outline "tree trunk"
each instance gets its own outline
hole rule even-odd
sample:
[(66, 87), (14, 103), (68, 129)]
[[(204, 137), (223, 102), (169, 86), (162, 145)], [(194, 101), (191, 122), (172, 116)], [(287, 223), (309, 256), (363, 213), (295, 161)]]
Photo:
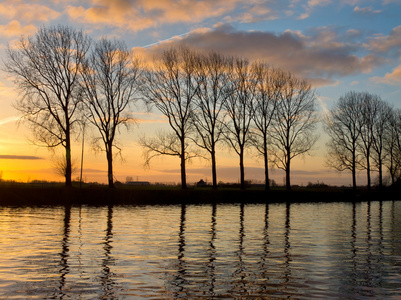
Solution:
[(290, 153), (288, 150), (287, 155), (287, 162), (285, 170), (286, 176), (286, 190), (289, 191), (291, 190), (290, 175), (290, 165), (291, 161), (290, 157)]
[(356, 172), (355, 167), (353, 167), (352, 172), (352, 180), (353, 190), (355, 191), (357, 187), (356, 184)]
[(65, 148), (66, 152), (66, 160), (65, 179), (65, 186), (68, 187), (72, 187), (72, 180), (71, 182), (72, 172), (71, 153), (71, 147), (70, 134), (69, 127), (67, 124), (66, 137), (66, 144)]
[(216, 161), (215, 153), (214, 148), (211, 153), (212, 167), (212, 173), (213, 189), (217, 189), (217, 178)]
[(368, 154), (367, 157), (367, 186), (368, 190), (371, 190), (371, 181), (370, 168), (370, 164), (369, 155), (371, 154)]
[(264, 159), (265, 177), (265, 189), (266, 191), (270, 190), (269, 174), (268, 167), (268, 157), (267, 150), (266, 139), (265, 137), (264, 146)]
[(108, 145), (107, 149), (106, 150), (106, 154), (108, 166), (108, 184), (109, 188), (114, 188), (113, 173), (113, 160), (112, 149), (112, 145)]
[(241, 148), (240, 153), (240, 183), (240, 187), (243, 191), (245, 188), (245, 179), (244, 162), (244, 153), (243, 148)]
[(187, 189), (186, 176), (186, 165), (185, 148), (185, 141), (183, 137), (181, 140), (181, 156), (180, 154), (181, 161), (181, 165), (180, 163), (181, 169), (181, 188), (183, 189)]
[(379, 189), (382, 189), (383, 185), (383, 178), (382, 161), (383, 160), (379, 159)]

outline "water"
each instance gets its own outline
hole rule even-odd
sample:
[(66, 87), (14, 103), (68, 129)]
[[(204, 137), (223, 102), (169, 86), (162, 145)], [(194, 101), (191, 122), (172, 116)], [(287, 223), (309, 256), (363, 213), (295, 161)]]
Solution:
[(240, 205), (135, 206), (93, 207), (89, 206), (0, 208), (0, 299), (145, 299), (226, 298), (264, 299), (277, 298), (308, 299), (312, 298), (375, 299), (395, 299), (401, 297), (401, 201), (355, 203)]

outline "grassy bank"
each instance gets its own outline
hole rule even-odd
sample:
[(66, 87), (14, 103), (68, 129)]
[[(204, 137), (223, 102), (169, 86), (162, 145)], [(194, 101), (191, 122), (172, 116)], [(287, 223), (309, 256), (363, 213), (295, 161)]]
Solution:
[(95, 205), (118, 204), (145, 205), (192, 204), (229, 203), (251, 203), (310, 202), (332, 202), (382, 200), (401, 200), (401, 192), (393, 190), (375, 191), (360, 190), (355, 193), (351, 189), (331, 188), (317, 189), (299, 188), (289, 192), (282, 189), (274, 189), (268, 192), (261, 189), (254, 189), (240, 190), (236, 188), (222, 188), (215, 190), (208, 188), (191, 188), (184, 191), (176, 187), (123, 187), (112, 189), (102, 186), (85, 187), (81, 189), (76, 187), (67, 189), (59, 185), (47, 186), (43, 185), (35, 186), (26, 184), (18, 185), (0, 185), (0, 205), (14, 205), (18, 206), (25, 205), (63, 205), (67, 204), (76, 205), (82, 204)]

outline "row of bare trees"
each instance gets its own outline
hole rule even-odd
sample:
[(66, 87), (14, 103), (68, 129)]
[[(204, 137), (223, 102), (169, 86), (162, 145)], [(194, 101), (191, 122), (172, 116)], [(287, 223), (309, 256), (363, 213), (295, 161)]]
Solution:
[(224, 56), (218, 53), (202, 54), (187, 48), (173, 48), (164, 52), (161, 58), (145, 71), (141, 91), (148, 105), (153, 106), (167, 117), (172, 133), (160, 133), (154, 138), (142, 138), (140, 143), (146, 149), (145, 156), (147, 164), (153, 158), (160, 155), (179, 156), (181, 163), (181, 177), (182, 187), (186, 189), (186, 161), (193, 157), (203, 155), (194, 147), (194, 144), (207, 152), (212, 166), (213, 188), (217, 187), (216, 152), (219, 142), (225, 142), (235, 151), (239, 158), (241, 188), (245, 188), (245, 179), (244, 162), (245, 152), (250, 146), (254, 146), (264, 159), (266, 189), (269, 189), (269, 160), (286, 172), (286, 187), (290, 190), (290, 172), (292, 159), (309, 151), (315, 142), (317, 137), (313, 134), (317, 120), (316, 114), (315, 93), (307, 81), (296, 78), (288, 72), (273, 68), (262, 62), (249, 63), (248, 59)]
[(356, 174), (358, 170), (366, 170), (367, 174), (367, 188), (371, 190), (371, 171), (378, 171), (378, 184), (380, 189), (383, 185), (383, 168), (387, 168), (393, 184), (401, 175), (401, 111), (393, 108), (378, 96), (370, 93), (350, 91), (340, 98), (334, 108), (326, 115), (325, 122), (325, 128), (330, 138), (328, 145), (328, 165), (333, 168), (339, 171), (349, 170), (352, 175), (352, 184), (354, 189), (356, 189)]
[(41, 27), (33, 37), (26, 38), (22, 37), (15, 47), (8, 46), (7, 59), (3, 64), (4, 70), (11, 76), (21, 92), (21, 97), (14, 105), (22, 114), (21, 120), (25, 121), (31, 127), (34, 137), (32, 141), (38, 145), (54, 149), (59, 146), (63, 147), (65, 151), (64, 173), (66, 186), (71, 186), (72, 165), (71, 160), (71, 135), (89, 121), (97, 129), (99, 136), (94, 142), (102, 141), (99, 146), (106, 152), (108, 164), (108, 176), (109, 186), (113, 188), (113, 147), (119, 149), (115, 143), (115, 139), (118, 129), (122, 125), (128, 125), (131, 118), (128, 108), (136, 98), (137, 82), (139, 75), (139, 68), (138, 61), (134, 59), (132, 54), (123, 43), (113, 40), (102, 39), (95, 43), (83, 32), (66, 26)]
[(152, 158), (161, 155), (172, 155), (180, 158), (182, 187), (186, 189), (186, 162), (196, 156), (208, 157), (212, 164), (213, 187), (217, 186), (216, 151), (223, 142), (231, 146), (239, 156), (241, 187), (245, 188), (244, 158), (246, 150), (253, 146), (264, 159), (266, 189), (269, 189), (269, 161), (286, 172), (286, 187), (290, 189), (290, 172), (292, 159), (309, 151), (317, 139), (314, 130), (317, 123), (315, 93), (308, 82), (294, 77), (291, 73), (271, 67), (262, 62), (251, 63), (246, 59), (225, 56), (217, 53), (202, 54), (187, 48), (174, 48), (166, 51), (146, 67), (142, 67), (123, 43), (115, 40), (102, 39), (95, 43), (81, 31), (63, 26), (41, 28), (35, 36), (21, 39), (17, 47), (9, 47), (4, 68), (13, 78), (18, 86), (22, 96), (15, 106), (22, 114), (22, 118), (32, 127), (35, 142), (53, 149), (60, 145), (65, 148), (66, 168), (65, 173), (66, 185), (71, 187), (71, 134), (81, 125), (89, 121), (98, 132), (98, 139), (107, 157), (109, 186), (113, 188), (113, 149), (120, 150), (115, 142), (115, 138), (121, 125), (129, 125), (131, 118), (130, 106), (141, 97), (150, 109), (155, 108), (168, 118), (170, 131), (160, 133), (154, 137), (141, 139), (140, 144), (145, 148), (145, 158), (147, 165)]

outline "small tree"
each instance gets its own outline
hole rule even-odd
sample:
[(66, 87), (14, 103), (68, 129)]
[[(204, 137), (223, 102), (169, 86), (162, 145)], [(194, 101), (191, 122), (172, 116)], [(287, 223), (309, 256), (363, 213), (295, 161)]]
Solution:
[(90, 40), (83, 32), (64, 26), (41, 27), (34, 37), (21, 38), (16, 47), (8, 47), (6, 61), (3, 66), (7, 73), (12, 76), (22, 96), (14, 105), (22, 114), (21, 120), (26, 121), (33, 132), (33, 142), (38, 145), (53, 148), (61, 145), (65, 150), (65, 185), (71, 187), (71, 136), (74, 126), (77, 121), (77, 114), (81, 101), (77, 94), (79, 85), (79, 71), (90, 46)]
[(310, 151), (318, 138), (314, 133), (317, 121), (315, 93), (310, 84), (305, 80), (301, 80), (294, 77), (289, 73), (282, 72), (279, 80), (285, 83), (280, 90), (279, 100), (276, 106), (272, 124), (271, 139), (274, 150), (274, 162), (277, 167), (285, 171), (286, 175), (286, 189), (290, 191), (291, 187), (290, 179), (291, 163), (293, 158), (305, 154)]
[(82, 70), (82, 91), (85, 107), (87, 111), (87, 116), (93, 126), (98, 130), (100, 137), (96, 139), (103, 142), (108, 164), (108, 183), (110, 188), (114, 187), (113, 177), (113, 148), (116, 148), (120, 153), (121, 149), (116, 144), (115, 139), (119, 129), (123, 125), (128, 126), (132, 118), (128, 110), (129, 106), (136, 100), (136, 94), (138, 86), (139, 67), (138, 60), (133, 58), (132, 54), (122, 42), (103, 39), (96, 43), (90, 58), (84, 64)]

